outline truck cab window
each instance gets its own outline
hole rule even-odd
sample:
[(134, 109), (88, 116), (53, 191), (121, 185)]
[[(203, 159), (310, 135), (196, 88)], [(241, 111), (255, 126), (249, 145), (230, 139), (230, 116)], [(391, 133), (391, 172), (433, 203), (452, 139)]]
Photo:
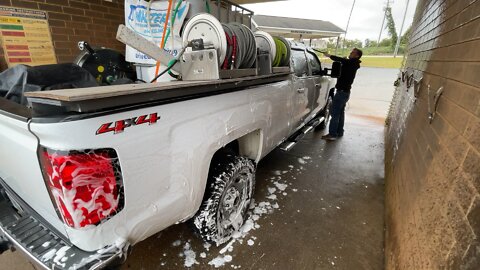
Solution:
[(310, 52), (307, 52), (307, 57), (311, 70), (311, 75), (321, 75), (322, 73), (321, 68), (321, 64), (316, 55)]
[(304, 51), (302, 50), (296, 50), (292, 49), (291, 54), (292, 52), (292, 58), (293, 62), (294, 72), (297, 77), (302, 77), (307, 75), (308, 73), (308, 68), (306, 60)]

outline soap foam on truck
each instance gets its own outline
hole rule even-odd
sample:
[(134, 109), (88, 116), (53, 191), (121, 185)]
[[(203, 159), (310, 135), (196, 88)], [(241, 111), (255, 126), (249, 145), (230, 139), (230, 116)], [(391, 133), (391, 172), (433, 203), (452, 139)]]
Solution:
[[(124, 261), (131, 246), (178, 222), (190, 221), (203, 239), (219, 245), (226, 242), (243, 224), (254, 192), (256, 164), (278, 145), (288, 150), (306, 133), (328, 121), (329, 89), (335, 84), (313, 50), (301, 44), (261, 32), (252, 32), (249, 27), (236, 23), (221, 24), (212, 14), (198, 14), (185, 23), (182, 34), (182, 47), (176, 56), (169, 54), (128, 27), (120, 26), (117, 38), (128, 45), (168, 65), (155, 76), (166, 75), (170, 71), (176, 79), (168, 82), (140, 82), (136, 76), (134, 66), (116, 53), (104, 48), (95, 48), (87, 43), (80, 44), (83, 49), (78, 65), (69, 64), (46, 67), (18, 67), (2, 72), (0, 107), (0, 187), (0, 229), (2, 233), (2, 247), (14, 246), (38, 265), (46, 269), (97, 269)], [(51, 76), (52, 71), (58, 75), (58, 67), (69, 76)], [(5, 77), (15, 73), (15, 80), (8, 82)], [(35, 78), (39, 76), (51, 80), (41, 83)], [(338, 74), (337, 66), (331, 74)]]

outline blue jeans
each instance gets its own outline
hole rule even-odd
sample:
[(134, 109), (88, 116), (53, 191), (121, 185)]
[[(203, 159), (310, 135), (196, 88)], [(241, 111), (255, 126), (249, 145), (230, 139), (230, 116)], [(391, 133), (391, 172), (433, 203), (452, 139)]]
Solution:
[(343, 136), (344, 130), (345, 108), (350, 96), (350, 93), (344, 92), (337, 89), (336, 93), (333, 98), (332, 102), (331, 111), (331, 118), (329, 126), (329, 135), (336, 137)]

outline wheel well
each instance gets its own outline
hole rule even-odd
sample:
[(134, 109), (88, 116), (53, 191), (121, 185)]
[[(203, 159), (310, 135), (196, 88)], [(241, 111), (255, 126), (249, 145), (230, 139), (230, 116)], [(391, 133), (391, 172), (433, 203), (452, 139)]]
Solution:
[[(225, 145), (225, 149), (234, 153), (237, 155), (239, 155), (240, 151), (240, 148), (238, 140), (235, 140)], [(220, 150), (220, 149), (216, 152), (218, 153)]]
[(258, 162), (260, 154), (261, 138), (261, 130), (256, 130), (245, 135), (230, 142), (223, 147), (219, 149), (215, 152), (214, 157), (218, 157), (227, 153), (232, 153), (236, 155), (247, 157)]
[(245, 135), (230, 142), (223, 147), (217, 150), (212, 157), (210, 162), (208, 176), (207, 180), (206, 187), (202, 201), (209, 196), (211, 192), (210, 185), (214, 183), (211, 182), (211, 176), (215, 169), (218, 165), (224, 162), (228, 162), (231, 157), (229, 157), (231, 154), (236, 155), (248, 157), (256, 162), (258, 162), (260, 158), (260, 147), (262, 142), (261, 139), (261, 130), (256, 130)]

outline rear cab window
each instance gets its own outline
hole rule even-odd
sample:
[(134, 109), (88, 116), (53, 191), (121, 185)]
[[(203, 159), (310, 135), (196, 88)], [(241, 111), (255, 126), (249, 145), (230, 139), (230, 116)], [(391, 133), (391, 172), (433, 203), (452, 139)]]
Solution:
[(316, 54), (307, 51), (306, 55), (307, 55), (308, 62), (310, 67), (311, 75), (315, 76), (316, 75), (322, 75), (322, 71), (321, 64)]
[(304, 77), (308, 75), (308, 67), (306, 58), (304, 50), (300, 50), (294, 49), (292, 48), (291, 52), (292, 54), (293, 66), (295, 75), (298, 77)]

